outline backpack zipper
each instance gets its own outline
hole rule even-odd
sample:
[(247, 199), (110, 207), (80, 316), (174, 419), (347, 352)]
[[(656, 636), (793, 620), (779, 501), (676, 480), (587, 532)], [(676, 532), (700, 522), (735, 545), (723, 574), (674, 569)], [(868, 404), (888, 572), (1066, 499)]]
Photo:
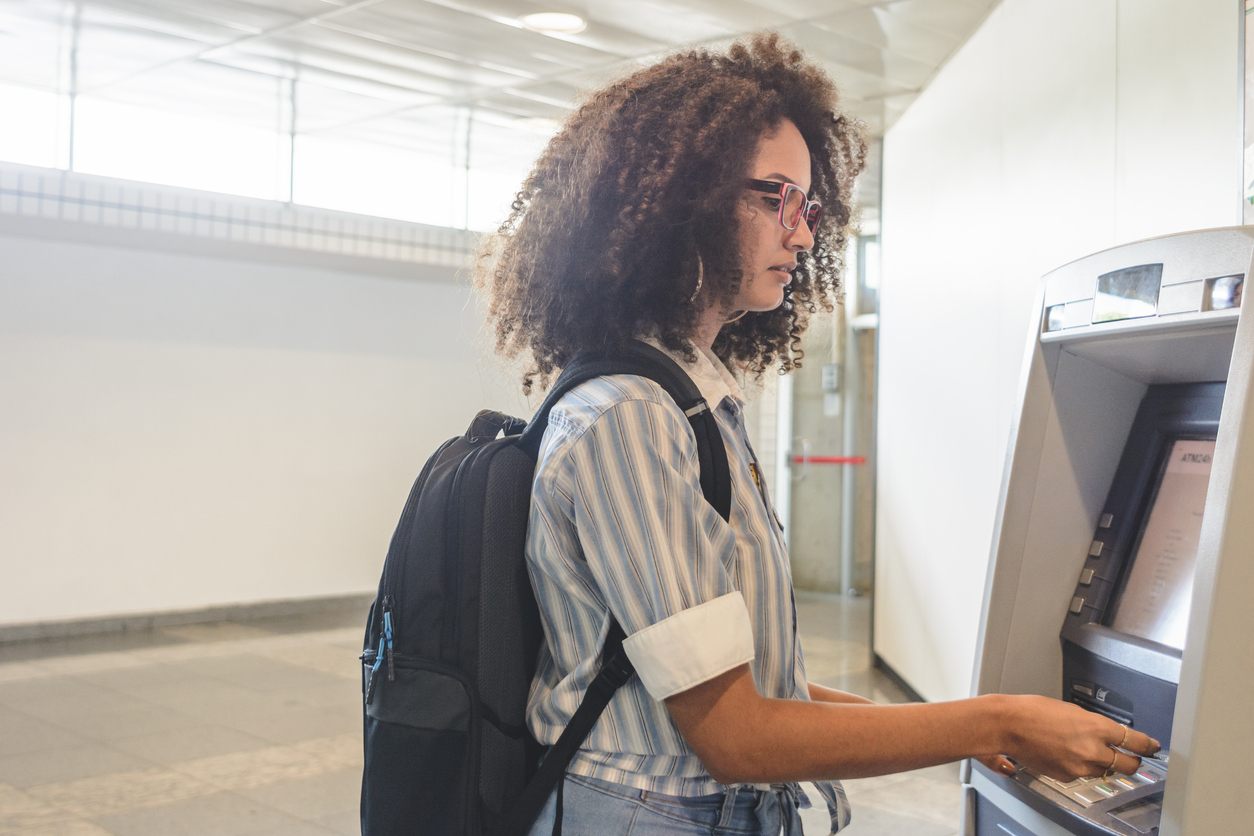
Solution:
[[(391, 614), (392, 600), (390, 595), (386, 595), (383, 600), (383, 630), (380, 636), (378, 649), (375, 653), (364, 701), (366, 705), (371, 705), (376, 688), (378, 674), (385, 658), (387, 662), (387, 677), (389, 681), (395, 681), (395, 674), (392, 621)], [(364, 661), (368, 652), (363, 652), (361, 657)]]
[[(435, 463), (443, 452), (458, 439), (453, 438), (448, 440), (428, 459), (419, 475), (403, 509), (398, 527), (403, 531), (403, 539), (397, 550), (397, 554), (403, 554), (407, 551), (412, 529), (412, 521), (420, 495)], [(400, 580), (399, 575), (401, 561), (388, 559), (385, 563), (383, 580), (380, 589), (385, 610), (390, 612), (391, 608), (400, 592)], [(394, 623), (393, 630), (397, 629)]]
[[(461, 578), (458, 562), (460, 539), (460, 513), (461, 499), (460, 494), (464, 480), (464, 472), (478, 453), (477, 449), (468, 454), (458, 466), (449, 494), (449, 503), (446, 508), (445, 529), (449, 536), (446, 546), (444, 571), (446, 580), (446, 594), (444, 599), (446, 603), (460, 602)], [(443, 628), (441, 638), (441, 655), (455, 654), (454, 648), (458, 638), (459, 607), (445, 607)]]

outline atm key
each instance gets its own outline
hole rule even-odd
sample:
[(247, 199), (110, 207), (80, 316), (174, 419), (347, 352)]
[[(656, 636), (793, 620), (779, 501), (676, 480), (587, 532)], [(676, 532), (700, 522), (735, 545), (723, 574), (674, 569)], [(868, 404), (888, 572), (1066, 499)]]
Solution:
[(1095, 787), (1086, 787), (1072, 792), (1071, 795), (1086, 806), (1105, 800), (1109, 796), (1104, 793), (1098, 792)]

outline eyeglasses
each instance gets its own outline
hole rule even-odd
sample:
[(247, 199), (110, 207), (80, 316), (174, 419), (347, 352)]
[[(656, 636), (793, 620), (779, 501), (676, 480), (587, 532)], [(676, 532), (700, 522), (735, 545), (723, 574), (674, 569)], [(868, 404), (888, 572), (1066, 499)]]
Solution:
[(795, 184), (763, 180), (749, 179), (748, 188), (757, 191), (775, 195), (779, 203), (779, 222), (786, 230), (796, 230), (803, 216), (807, 226), (812, 233), (816, 230), (822, 215), (822, 207), (819, 200), (809, 200), (803, 190)]

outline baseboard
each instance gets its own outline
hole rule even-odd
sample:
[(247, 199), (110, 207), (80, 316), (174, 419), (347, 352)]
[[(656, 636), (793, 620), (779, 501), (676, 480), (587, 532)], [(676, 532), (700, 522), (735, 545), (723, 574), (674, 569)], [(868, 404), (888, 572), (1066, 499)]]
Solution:
[(189, 609), (113, 615), (86, 618), (0, 625), (0, 644), (47, 639), (113, 633), (125, 633), (149, 631), (163, 627), (221, 621), (243, 621), (359, 607), (364, 610), (374, 598), (375, 593), (369, 592), (221, 605)]
[(915, 702), (928, 702), (918, 692), (887, 663), (878, 654), (872, 653), (874, 667), (878, 669), (898, 687), (908, 698)]

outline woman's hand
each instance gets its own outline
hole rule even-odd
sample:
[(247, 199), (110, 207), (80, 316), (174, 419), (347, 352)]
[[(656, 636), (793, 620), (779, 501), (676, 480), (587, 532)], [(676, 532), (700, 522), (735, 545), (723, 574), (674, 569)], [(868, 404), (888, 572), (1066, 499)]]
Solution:
[[(1007, 715), (1007, 753), (1029, 768), (1060, 781), (1072, 781), (1079, 777), (1096, 777), (1112, 771), (1131, 775), (1141, 766), (1140, 756), (1155, 755), (1160, 749), (1159, 743), (1141, 732), (1129, 729), (1105, 717), (1065, 702), (1038, 696), (1013, 696)], [(1008, 775), (997, 756), (979, 759), (990, 768)]]

